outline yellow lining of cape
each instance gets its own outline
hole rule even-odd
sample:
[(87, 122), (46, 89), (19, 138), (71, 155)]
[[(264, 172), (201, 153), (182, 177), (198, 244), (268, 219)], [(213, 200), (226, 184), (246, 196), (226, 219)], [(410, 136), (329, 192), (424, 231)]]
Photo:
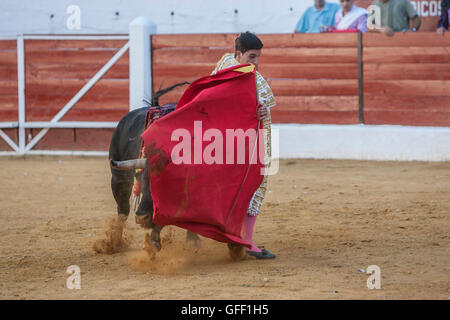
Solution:
[(255, 67), (253, 64), (248, 65), (250, 66), (247, 66), (235, 69), (233, 71), (241, 72), (243, 73), (254, 72), (252, 71), (256, 68)]

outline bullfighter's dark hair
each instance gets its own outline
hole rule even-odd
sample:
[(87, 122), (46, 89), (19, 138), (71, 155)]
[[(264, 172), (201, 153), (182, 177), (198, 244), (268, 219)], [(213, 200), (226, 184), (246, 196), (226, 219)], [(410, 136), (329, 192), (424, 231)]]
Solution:
[(448, 9), (447, 10), (450, 8), (450, 0), (442, 0), (441, 2), (441, 6), (442, 10)]
[(235, 43), (235, 51), (239, 51), (243, 53), (244, 53), (249, 50), (257, 50), (262, 49), (263, 45), (263, 44), (259, 38), (254, 34), (248, 31), (240, 34), (238, 38), (236, 38)]

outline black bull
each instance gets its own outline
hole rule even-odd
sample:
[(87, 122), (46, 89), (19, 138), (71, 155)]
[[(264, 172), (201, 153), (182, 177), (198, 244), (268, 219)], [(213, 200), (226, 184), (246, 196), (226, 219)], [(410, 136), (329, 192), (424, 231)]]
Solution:
[[(132, 111), (125, 115), (119, 122), (113, 134), (110, 145), (109, 154), (112, 175), (111, 182), (111, 186), (113, 195), (117, 204), (117, 212), (121, 221), (125, 221), (128, 217), (130, 210), (130, 198), (134, 183), (134, 177), (138, 180), (141, 186), (141, 200), (135, 213), (137, 223), (143, 227), (148, 229), (152, 229), (151, 236), (152, 243), (158, 250), (161, 249), (160, 234), (162, 227), (155, 225), (152, 220), (153, 210), (153, 202), (150, 191), (150, 187), (148, 171), (148, 164), (146, 159), (139, 159), (141, 146), (141, 135), (145, 129), (146, 116), (149, 107), (144, 107)], [(163, 94), (184, 83), (181, 83), (166, 89), (155, 92), (152, 104), (154, 106), (158, 106), (158, 98)], [(200, 240), (196, 234), (189, 231), (187, 233), (187, 241), (191, 241), (196, 246), (200, 245)], [(144, 170), (136, 173), (136, 169), (142, 169)]]

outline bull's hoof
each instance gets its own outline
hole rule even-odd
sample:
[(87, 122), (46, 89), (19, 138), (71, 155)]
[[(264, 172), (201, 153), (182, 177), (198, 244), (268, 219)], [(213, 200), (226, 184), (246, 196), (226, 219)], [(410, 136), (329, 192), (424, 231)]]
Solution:
[(148, 233), (145, 236), (144, 245), (144, 249), (147, 253), (152, 261), (153, 260), (154, 260), (158, 251), (155, 247)]
[(186, 235), (186, 242), (191, 246), (194, 248), (201, 248), (202, 244), (200, 239), (197, 234), (193, 233), (189, 231), (188, 231)]
[(159, 228), (155, 226), (152, 231), (150, 236), (152, 243), (154, 247), (157, 251), (160, 251), (162, 246), (161, 247), (161, 243), (160, 234), (161, 228)]
[(139, 224), (142, 228), (147, 229), (151, 229), (155, 226), (154, 223), (153, 223), (150, 215), (146, 214), (147, 215), (136, 215), (135, 218), (136, 223)]
[(118, 214), (118, 218), (119, 222), (125, 223), (127, 221), (128, 215), (124, 214)]
[(230, 257), (231, 257), (233, 261), (239, 261), (244, 259), (245, 255), (245, 251), (243, 246), (242, 245), (234, 244), (228, 244), (229, 251)]
[(162, 246), (161, 247), (161, 243), (160, 242), (156, 240), (152, 240), (152, 243), (154, 247), (155, 247), (157, 251), (160, 251)]
[(188, 245), (192, 247), (193, 248), (198, 249), (202, 247), (202, 243), (200, 239), (187, 239), (186, 241)]

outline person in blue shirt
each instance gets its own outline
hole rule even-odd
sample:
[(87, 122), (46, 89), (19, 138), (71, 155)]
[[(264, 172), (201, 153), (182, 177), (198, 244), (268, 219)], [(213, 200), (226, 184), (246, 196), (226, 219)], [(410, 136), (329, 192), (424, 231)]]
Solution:
[(329, 3), (324, 0), (315, 0), (315, 5), (308, 8), (304, 13), (298, 22), (294, 32), (299, 33), (318, 33), (322, 32), (324, 28), (335, 25), (335, 15), (337, 11), (341, 8), (339, 4), (335, 3)]

